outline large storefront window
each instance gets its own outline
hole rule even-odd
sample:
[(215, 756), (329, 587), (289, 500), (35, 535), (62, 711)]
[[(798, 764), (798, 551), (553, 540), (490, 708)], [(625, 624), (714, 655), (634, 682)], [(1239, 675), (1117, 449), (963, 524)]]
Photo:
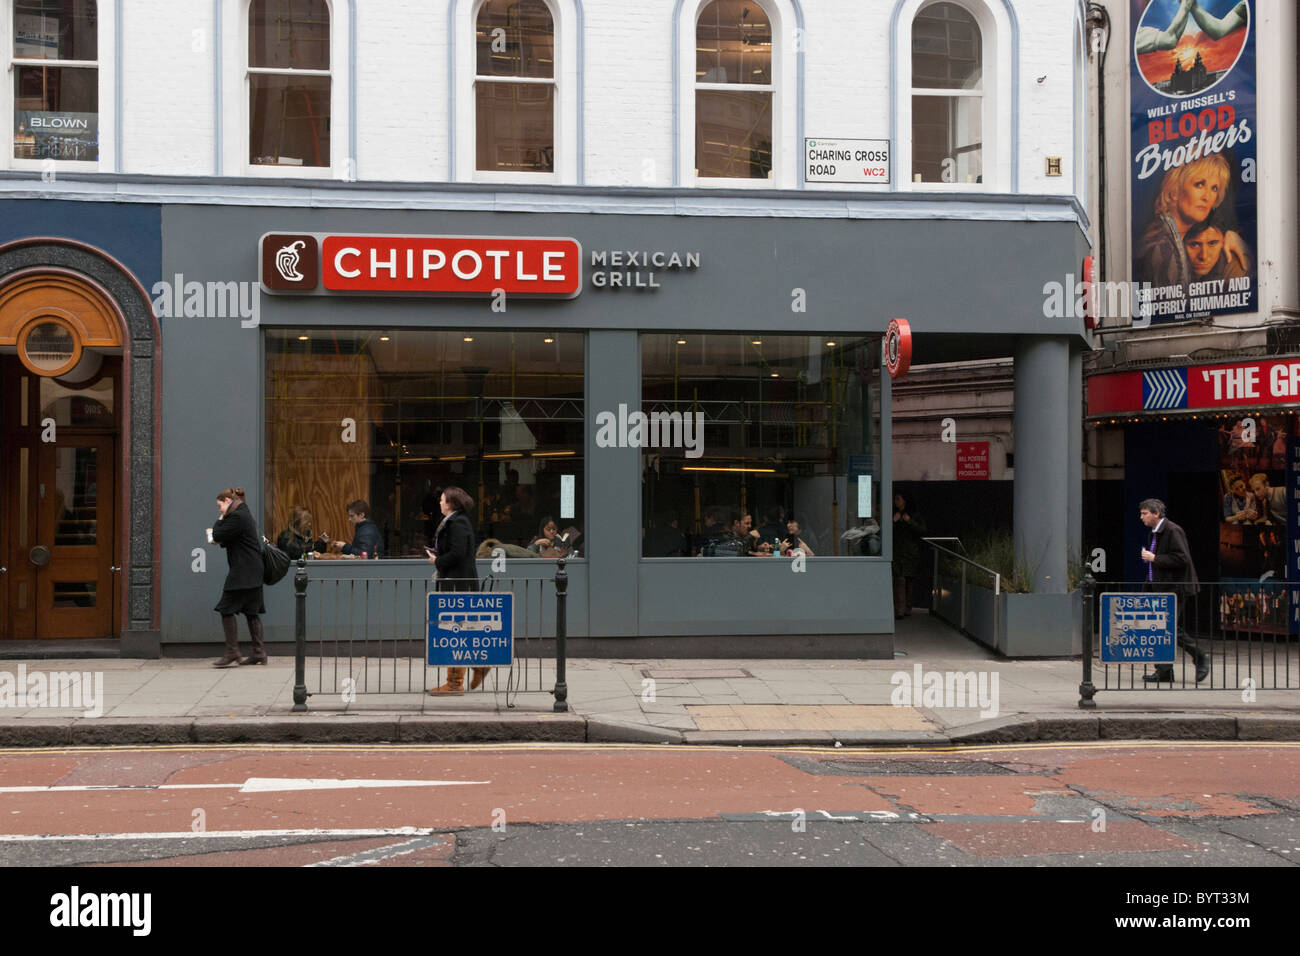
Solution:
[(13, 10), (14, 159), (98, 161), (98, 132), (97, 6), (94, 0), (16, 0)]
[(876, 337), (681, 334), (642, 336), (643, 422), (629, 422), (628, 428), (643, 427), (643, 557), (715, 556), (769, 556), (799, 547), (814, 557), (880, 555), (880, 339)]
[[(346, 510), (354, 500), (364, 500), (383, 538), (383, 557), (421, 557), (442, 517), (437, 502), (443, 487), (460, 486), (476, 500), (473, 522), (484, 556), (498, 543), (509, 557), (587, 556), (582, 543), (584, 487), (584, 343), (582, 335), (524, 332), (283, 329), (266, 332), (266, 526), (271, 540), (288, 527), (296, 506), (310, 511), (312, 534), (345, 541), (353, 537)], [(542, 533), (547, 523), (556, 527), (553, 536)]]

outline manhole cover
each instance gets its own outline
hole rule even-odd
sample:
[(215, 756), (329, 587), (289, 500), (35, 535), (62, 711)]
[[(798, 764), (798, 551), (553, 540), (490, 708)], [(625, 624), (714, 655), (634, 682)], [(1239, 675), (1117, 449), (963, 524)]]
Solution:
[(702, 669), (645, 668), (641, 671), (644, 677), (656, 679), (678, 679), (691, 680), (753, 678), (752, 674), (741, 668), (706, 668)]

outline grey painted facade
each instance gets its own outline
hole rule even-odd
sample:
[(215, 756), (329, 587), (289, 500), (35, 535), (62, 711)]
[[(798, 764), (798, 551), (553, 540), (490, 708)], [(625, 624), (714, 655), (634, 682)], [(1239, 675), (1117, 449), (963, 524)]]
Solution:
[[(1064, 586), (1065, 541), (1076, 505), (1047, 507), (1079, 469), (1066, 467), (1074, 403), (1067, 398), (1076, 334), (1042, 317), (1042, 283), (1069, 271), (1082, 254), (1079, 224), (1066, 221), (892, 221), (844, 219), (505, 213), (180, 205), (163, 207), (162, 277), (204, 281), (257, 281), (257, 239), (265, 232), (573, 236), (584, 249), (584, 291), (573, 301), (510, 301), (505, 315), (492, 312), (486, 300), (262, 295), (262, 326), (586, 330), (588, 432), (585, 517), (593, 560), (570, 563), (570, 634), (575, 637), (637, 638), (694, 635), (889, 635), (893, 631), (887, 520), (882, 558), (817, 558), (799, 575), (784, 562), (640, 558), (640, 450), (595, 448), (592, 421), (597, 410), (640, 405), (640, 330), (881, 333), (892, 316), (907, 317), (919, 334), (919, 362), (928, 336), (942, 335), (977, 350), (981, 341), (1021, 343), (1017, 401), (1035, 438), (1019, 443), (1018, 477), (1034, 490), (1024, 498), (1029, 527), (1048, 520), (1060, 555), (1044, 568), (1048, 591)], [(201, 546), (216, 489), (242, 483), (259, 508), (265, 478), (262, 333), (230, 319), (162, 318), (168, 357), (163, 369), (162, 628), (166, 643), (212, 642), (223, 561), (211, 547), (207, 574), (193, 573), (191, 549)], [(671, 250), (700, 253), (700, 268), (659, 274), (660, 288), (649, 291), (596, 289), (590, 283), (591, 252), (599, 250)], [(428, 565), (393, 561), (376, 566), (317, 564), (319, 575), (346, 577), (378, 573), (419, 577)], [(291, 589), (268, 589), (268, 639), (291, 637)], [(883, 395), (882, 477), (889, 476), (888, 387)], [(510, 574), (550, 575), (554, 565), (512, 566)], [(807, 293), (807, 313), (791, 312), (795, 289)], [(885, 656), (893, 648), (878, 639), (864, 653)]]
[[(884, 520), (881, 557), (817, 557), (798, 575), (784, 561), (641, 559), (639, 541), (641, 460), (638, 449), (595, 448), (593, 420), (598, 410), (641, 404), (641, 331), (684, 331), (880, 335), (894, 316), (911, 320), (917, 361), (1016, 355), (1017, 482), (1016, 527), (1034, 529), (1027, 553), (1050, 552), (1034, 587), (1046, 593), (1064, 589), (1066, 554), (1079, 550), (1080, 323), (1043, 318), (1043, 285), (1075, 272), (1087, 246), (1081, 214), (1071, 199), (1032, 196), (962, 198), (849, 194), (820, 198), (774, 193), (762, 209), (751, 195), (666, 190), (501, 192), (480, 188), (338, 190), (337, 185), (245, 188), (121, 180), (101, 196), (97, 179), (64, 184), (82, 203), (117, 198), (122, 231), (92, 243), (116, 260), (145, 195), (170, 194), (176, 201), (152, 206), (160, 214), (158, 271), (134, 276), (150, 292), (153, 281), (258, 282), (258, 237), (267, 232), (574, 237), (584, 247), (584, 289), (575, 300), (511, 300), (502, 315), (485, 300), (260, 295), (260, 328), (241, 328), (239, 318), (158, 318), (162, 350), (144, 333), (130, 290), (101, 279), (129, 319), (133, 375), (130, 381), (130, 581), (124, 634), (145, 631), (150, 605), (160, 604), (158, 634), (163, 645), (212, 644), (217, 638), (216, 604), (226, 564), (220, 550), (203, 543), (217, 489), (243, 484), (258, 515), (265, 495), (263, 327), (338, 327), (556, 330), (586, 333), (586, 462), (584, 516), (592, 559), (569, 562), (569, 634), (576, 638), (708, 638), (741, 656), (785, 635), (845, 635), (862, 657), (892, 655), (891, 522)], [(655, 290), (599, 289), (590, 284), (591, 252), (616, 250), (699, 252), (700, 268), (659, 273)], [(421, 560), (375, 564), (320, 563), (313, 573), (332, 578), (428, 576)], [(267, 639), (283, 642), (292, 636), (292, 588), (285, 583), (267, 591)], [(886, 375), (881, 387), (880, 502), (889, 502), (891, 389)], [(29, 227), (33, 234), (71, 234), (57, 219), (70, 204), (33, 198)], [(508, 574), (542, 578), (555, 572), (550, 562), (516, 562)], [(93, 264), (67, 264), (93, 279), (103, 270)], [(791, 310), (796, 289), (804, 292), (806, 312)], [(195, 548), (206, 555), (207, 571), (195, 572)], [(546, 606), (540, 633), (552, 633), (551, 609)], [(21, 265), (62, 265), (55, 256)], [(158, 527), (147, 504), (156, 493)], [(158, 428), (156, 446), (142, 423)]]

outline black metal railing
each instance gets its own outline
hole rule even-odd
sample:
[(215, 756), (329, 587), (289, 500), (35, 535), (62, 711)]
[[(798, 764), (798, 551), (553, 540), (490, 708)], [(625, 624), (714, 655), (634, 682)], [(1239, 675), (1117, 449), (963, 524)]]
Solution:
[[(427, 664), (427, 598), (432, 583), (427, 576), (376, 576), (312, 579), (306, 560), (298, 559), (295, 574), (295, 657), (294, 712), (306, 712), (309, 695), (341, 694), (345, 702), (363, 694), (420, 694), (444, 682), (443, 669)], [(493, 668), (476, 691), (462, 685), (466, 695), (491, 693), (511, 709), (520, 693), (551, 693), (555, 712), (567, 711), (566, 653), (568, 577), (564, 558), (558, 560), (555, 578), (509, 578), (490, 575), (480, 583), (482, 592), (514, 593), (513, 665)], [(545, 664), (554, 660), (554, 686), (546, 687)], [(554, 613), (554, 635), (547, 636), (545, 624)]]
[[(1079, 707), (1095, 707), (1094, 695), (1100, 690), (1217, 690), (1251, 694), (1260, 690), (1300, 690), (1300, 583), (1281, 581), (1218, 581), (1193, 586), (1156, 582), (1098, 582), (1090, 574), (1084, 577), (1083, 666)], [(1173, 663), (1161, 665), (1144, 662), (1102, 662), (1102, 639), (1107, 622), (1101, 621), (1101, 594), (1136, 592), (1173, 593), (1181, 640)], [(1204, 669), (1204, 676), (1197, 681), (1198, 671)]]

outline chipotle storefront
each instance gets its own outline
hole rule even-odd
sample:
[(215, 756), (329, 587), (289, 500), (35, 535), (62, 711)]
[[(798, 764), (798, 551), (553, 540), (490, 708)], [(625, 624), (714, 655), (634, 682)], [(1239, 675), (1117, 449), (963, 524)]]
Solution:
[[(215, 644), (224, 555), (205, 539), (220, 488), (243, 485), (264, 533), (274, 541), (300, 507), (311, 513), (313, 533), (349, 540), (348, 504), (364, 499), (381, 534), (380, 561), (316, 560), (313, 578), (424, 577), (440, 489), (460, 485), (475, 499), (477, 537), (506, 554), (505, 577), (551, 579), (556, 569), (546, 527), (565, 539), (569, 574), (569, 631), (577, 653), (601, 654), (593, 639), (619, 639), (618, 653), (892, 657), (889, 376), (881, 370), (881, 337), (895, 316), (911, 321), (917, 362), (1015, 355), (1018, 427), (1035, 438), (1019, 450), (1015, 520), (1037, 530), (1045, 579), (1057, 587), (1078, 537), (1081, 329), (1042, 321), (1042, 283), (1072, 270), (1087, 241), (1068, 197), (980, 197), (957, 205), (920, 194), (877, 204), (876, 194), (743, 193), (689, 191), (537, 190), (504, 196), (487, 187), (399, 195), (406, 208), (377, 208), (364, 186), (258, 185), (234, 198), (214, 187), (171, 184), (176, 203), (157, 206), (158, 256), (133, 270), (158, 328), (156, 403), (146, 405), (138, 357), (115, 381), (117, 485), (115, 539), (132, 581), (105, 579), (121, 621), (129, 607), (163, 650)], [(267, 640), (292, 640), (292, 587), (268, 590)], [(96, 255), (112, 260), (131, 233), (107, 227), (95, 239)], [(771, 556), (796, 526), (806, 557)], [(143, 351), (145, 333), (131, 328), (118, 352)], [(29, 201), (37, 228), (52, 203)], [(127, 508), (127, 485), (152, 506)]]

